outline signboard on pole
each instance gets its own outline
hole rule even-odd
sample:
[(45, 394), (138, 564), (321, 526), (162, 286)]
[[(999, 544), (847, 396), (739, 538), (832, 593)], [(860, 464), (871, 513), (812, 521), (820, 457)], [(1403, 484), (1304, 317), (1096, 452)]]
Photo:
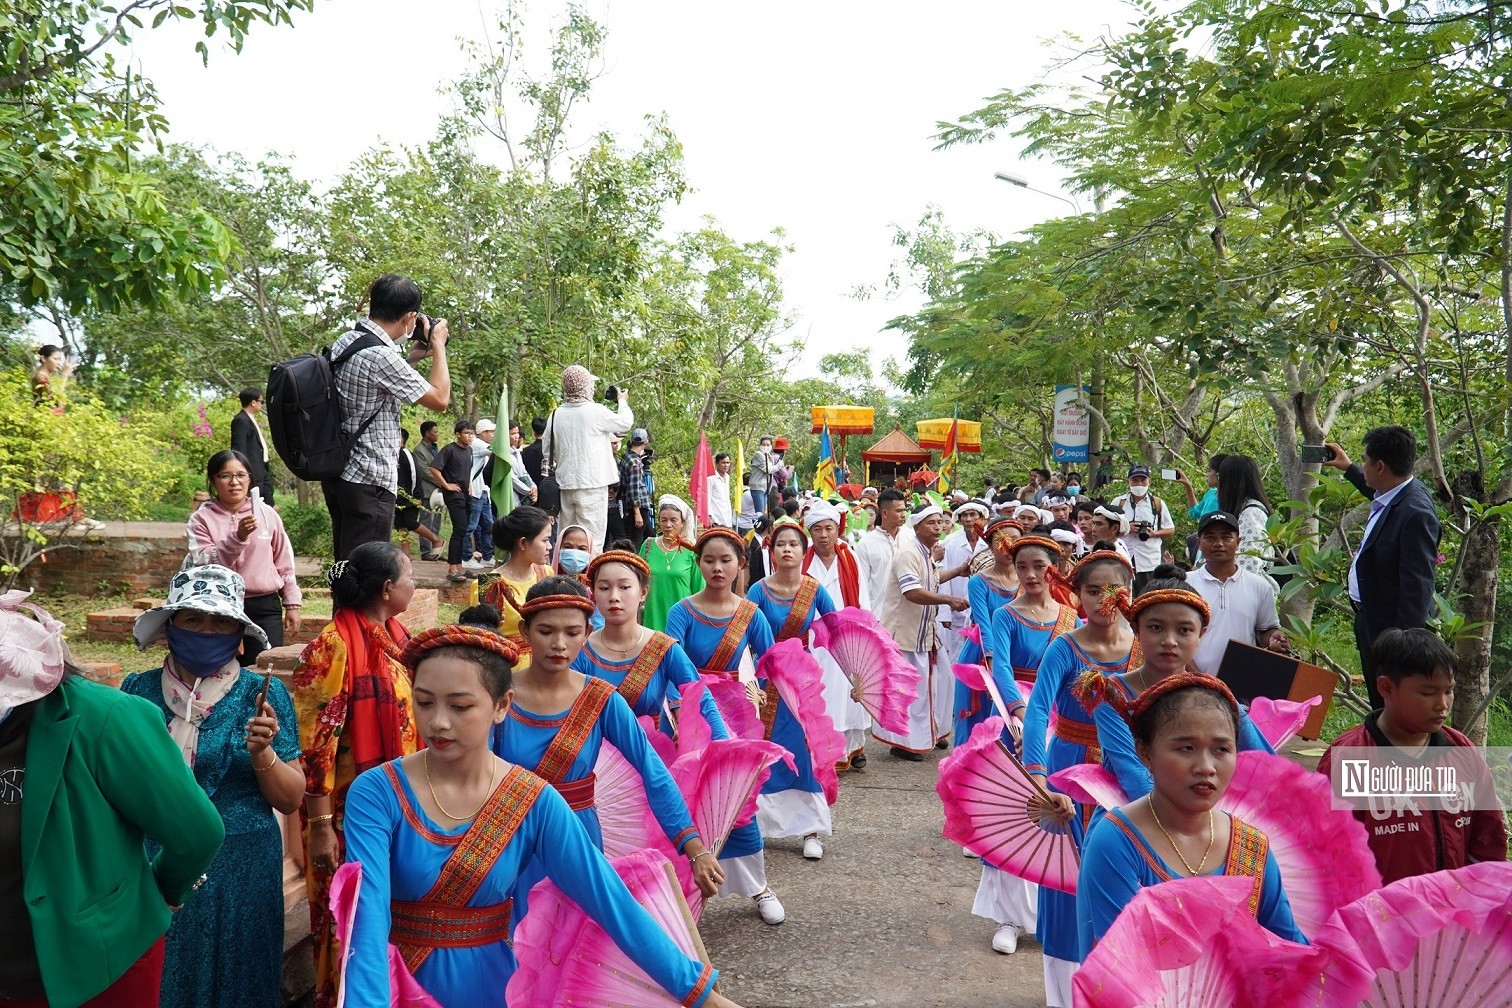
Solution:
[(1091, 386), (1056, 385), (1054, 400), (1053, 447), (1053, 462), (1058, 463), (1085, 463), (1089, 461), (1089, 446), (1091, 416), (1089, 412), (1081, 403), (1090, 397)]

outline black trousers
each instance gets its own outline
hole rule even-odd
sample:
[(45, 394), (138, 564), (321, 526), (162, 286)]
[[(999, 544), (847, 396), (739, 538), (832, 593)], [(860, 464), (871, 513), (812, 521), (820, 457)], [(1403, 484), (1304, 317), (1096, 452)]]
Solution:
[[(244, 601), (244, 611), (251, 620), (265, 631), (269, 640), (269, 647), (281, 647), (284, 643), (282, 617), (283, 611), (282, 596), (278, 593), (247, 596)], [(254, 636), (244, 634), (241, 660), (244, 666), (254, 667), (258, 656), (266, 649)]]
[(471, 505), (470, 498), (466, 494), (443, 491), (443, 498), (451, 523), (451, 533), (447, 548), (447, 561), (449, 565), (458, 565), (462, 563), (467, 539)]
[(346, 560), (353, 549), (365, 542), (387, 542), (391, 541), (396, 500), (395, 494), (387, 488), (335, 479), (322, 482), (322, 489), (331, 520), (335, 560)]
[(1370, 705), (1372, 710), (1380, 710), (1384, 705), (1376, 684), (1377, 674), (1373, 659), (1373, 642), (1366, 627), (1366, 621), (1360, 604), (1352, 603), (1354, 611), (1354, 628), (1357, 647), (1360, 657), (1362, 674), (1364, 678)]

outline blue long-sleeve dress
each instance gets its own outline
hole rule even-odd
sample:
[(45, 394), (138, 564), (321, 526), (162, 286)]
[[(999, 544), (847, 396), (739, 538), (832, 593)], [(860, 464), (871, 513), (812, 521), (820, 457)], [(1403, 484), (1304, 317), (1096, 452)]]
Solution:
[[(1084, 958), (1140, 889), (1181, 877), (1162, 860), (1120, 808), (1102, 817), (1089, 830), (1082, 851), (1076, 902), (1078, 924), (1079, 958)], [(1297, 926), (1281, 880), (1280, 870), (1264, 833), (1235, 818), (1228, 852), (1214, 874), (1260, 878), (1258, 892), (1250, 902), (1260, 924), (1281, 938), (1306, 945), (1307, 940)]]
[[(284, 912), (282, 831), (278, 819), (261, 790), (245, 740), (245, 727), (262, 686), (262, 676), (243, 669), (234, 685), (216, 702), (200, 726), (193, 767), (194, 776), (224, 821), (226, 838), (206, 874), (207, 881), (174, 917), (166, 937), (161, 1004), (170, 1008), (185, 1008), (212, 1003), (230, 1008), (277, 1008), (281, 986)], [(270, 681), (266, 700), (273, 709), (279, 726), (270, 750), (283, 763), (300, 758), (298, 723), (289, 694), (280, 681)], [(163, 693), (161, 668), (126, 677), (121, 691), (149, 700), (172, 720)], [(268, 756), (259, 755), (257, 764), (266, 763)]]
[[(570, 802), (594, 846), (602, 848), (602, 833), (587, 781), (593, 772), (603, 741), (608, 740), (637, 769), (643, 781), (651, 811), (676, 850), (698, 835), (685, 801), (660, 756), (652, 748), (639, 722), (619, 693), (591, 676), (572, 708), (552, 715), (540, 715), (512, 703), (505, 721), (494, 729), (492, 750), (506, 762), (537, 770), (559, 733), (578, 731), (583, 739), (565, 769), (541, 774)], [(529, 889), (546, 874), (544, 863), (528, 864), (521, 873), (513, 907), (516, 921), (526, 914)], [(608, 693), (596, 716), (592, 716), (593, 696), (599, 689)]]
[[(749, 617), (738, 636), (732, 632), (732, 623), (737, 617), (715, 617), (701, 611), (687, 598), (674, 604), (667, 617), (667, 633), (679, 642), (700, 673), (736, 677), (742, 654), (748, 651), (754, 663), (774, 644), (772, 628), (758, 607), (746, 600), (741, 601), (750, 606)], [(749, 858), (748, 865), (754, 875), (759, 873), (764, 889), (764, 842), (758, 822), (754, 819), (750, 822), (733, 830), (720, 852), (720, 861), (727, 866), (727, 883), (722, 891), (737, 892), (731, 885), (729, 863)], [(726, 657), (717, 666), (711, 663), (723, 651)], [(742, 895), (756, 895), (759, 891), (738, 893)], [(726, 643), (727, 633), (732, 639)]]
[(984, 640), (990, 640), (995, 658), (991, 672), (994, 681), (1010, 709), (1007, 713), (1023, 716), (1028, 706), (1021, 700), (1017, 681), (1035, 682), (1039, 673), (1039, 667), (1052, 641), (1081, 625), (1074, 609), (1060, 604), (1054, 619), (1043, 623), (1029, 619), (1010, 604), (997, 609), (988, 628), (984, 633)]
[[(653, 632), (641, 654), (621, 661), (612, 660), (599, 654), (590, 641), (583, 648), (572, 664), (574, 670), (610, 683), (622, 694), (636, 716), (661, 716), (664, 703), (675, 711), (681, 703), (680, 685), (699, 682), (698, 671), (679, 643), (664, 634)], [(727, 727), (711, 695), (705, 690), (699, 708), (711, 728), (714, 740), (729, 738)], [(642, 658), (655, 655), (660, 650), (656, 664), (647, 670), (642, 670)]]
[[(1086, 762), (1098, 762), (1096, 729), (1087, 711), (1070, 689), (1078, 675), (1091, 668), (1109, 676), (1128, 670), (1131, 656), (1104, 663), (1090, 657), (1069, 633), (1052, 641), (1045, 651), (1023, 720), (1023, 761), (1028, 771), (1049, 775), (1067, 767)], [(1080, 960), (1075, 897), (1049, 887), (1040, 887), (1036, 935), (1047, 956), (1073, 964)], [(1080, 841), (1085, 820), (1080, 814), (1071, 823), (1073, 834)], [(1055, 733), (1046, 739), (1052, 711), (1055, 716)]]
[[(559, 793), (519, 767), (513, 767), (499, 785), (519, 822), (511, 835), (494, 838), (499, 848), (465, 907), (496, 909), (490, 919), (470, 921), (474, 933), (491, 931), (479, 945), (433, 948), (414, 972), (419, 983), (446, 1008), (492, 1008), (504, 1004), (505, 989), (517, 965), (504, 923), (509, 917), (503, 906), (530, 864), (540, 865), (563, 891), (599, 923), (616, 943), (668, 992), (688, 1005), (703, 1005), (718, 972), (687, 958), (633, 899)], [(363, 864), (363, 875), (346, 975), (345, 1002), (354, 1008), (389, 1008), (391, 1001), (387, 949), (391, 941), (406, 952), (404, 919), (424, 921), (424, 914), (404, 916), (405, 904), (421, 904), (437, 883), (474, 823), (443, 829), (427, 816), (397, 760), (361, 774), (349, 788), (345, 809), (346, 858)], [(395, 905), (402, 911), (400, 926), (395, 928)]]
[[(982, 573), (971, 575), (968, 581), (967, 591), (972, 621), (981, 635), (981, 643), (977, 645), (967, 640), (956, 660), (962, 663), (980, 663), (992, 656), (990, 634), (993, 615), (1016, 597), (1017, 592), (1001, 589)], [(990, 697), (985, 691), (976, 691), (957, 680), (954, 700), (955, 712), (954, 745), (959, 746), (965, 743), (974, 727), (994, 714)]]
[[(763, 835), (774, 838), (832, 833), (832, 819), (822, 786), (815, 776), (812, 757), (802, 726), (785, 701), (775, 695), (776, 711), (771, 724), (770, 739), (793, 755), (796, 771), (782, 763), (774, 764), (767, 782), (762, 786), (759, 817)], [(769, 586), (767, 578), (749, 587), (748, 598), (757, 605), (770, 627), (780, 635), (789, 624), (798, 596), (780, 597)], [(806, 640), (812, 622), (819, 616), (836, 610), (834, 603), (826, 589), (816, 585), (808, 610), (799, 620), (792, 620), (790, 636)]]

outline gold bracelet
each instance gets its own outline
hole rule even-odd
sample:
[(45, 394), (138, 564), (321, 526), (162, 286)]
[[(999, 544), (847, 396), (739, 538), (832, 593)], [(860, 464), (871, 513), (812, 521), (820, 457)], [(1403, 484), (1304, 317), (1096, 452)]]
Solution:
[(334, 813), (326, 813), (326, 814), (309, 817), (308, 822), (311, 824), (334, 819)]
[(265, 766), (258, 767), (254, 762), (253, 768), (256, 772), (260, 773), (269, 771), (279, 764), (279, 761), (275, 753), (274, 755), (274, 759)]

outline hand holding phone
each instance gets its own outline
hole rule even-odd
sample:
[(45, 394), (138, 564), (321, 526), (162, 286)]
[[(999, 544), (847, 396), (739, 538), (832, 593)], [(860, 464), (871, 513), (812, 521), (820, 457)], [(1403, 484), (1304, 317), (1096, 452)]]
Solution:
[(1335, 454), (1334, 449), (1325, 444), (1302, 444), (1300, 450), (1300, 460), (1304, 463), (1326, 463), (1334, 460)]
[(1161, 469), (1161, 479), (1168, 481), (1175, 481), (1179, 480), (1180, 476), (1179, 472), (1174, 469)]

